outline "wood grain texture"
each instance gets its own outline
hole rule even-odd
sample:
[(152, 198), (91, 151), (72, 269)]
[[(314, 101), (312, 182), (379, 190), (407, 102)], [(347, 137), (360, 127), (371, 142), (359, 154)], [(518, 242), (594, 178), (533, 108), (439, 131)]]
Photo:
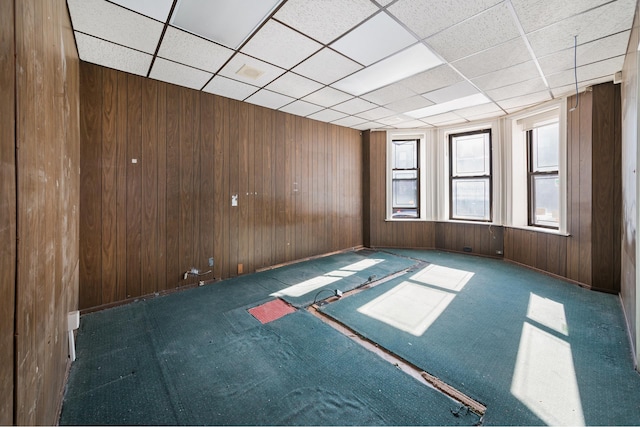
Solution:
[[(86, 206), (97, 208), (87, 211), (83, 235), (82, 276), (83, 309), (109, 304), (137, 296), (192, 284), (200, 280), (222, 279), (237, 275), (239, 263), (244, 273), (288, 261), (362, 245), (362, 202), (361, 137), (358, 131), (327, 124), (208, 94), (82, 63), (83, 82), (92, 87), (81, 90), (82, 111), (89, 111), (81, 144), (88, 143), (87, 152), (98, 158), (101, 170), (94, 172), (98, 182), (83, 189)], [(183, 280), (183, 273), (193, 267), (205, 272), (209, 268), (209, 258), (214, 258), (213, 274)], [(231, 195), (238, 195), (238, 207), (231, 207)], [(117, 293), (112, 290), (115, 273)], [(91, 142), (96, 140), (98, 145), (93, 152)], [(100, 207), (105, 217), (99, 215)]]
[(0, 425), (13, 425), (14, 387), (14, 326), (16, 275), (16, 205), (17, 201), (16, 182), (16, 165), (15, 104), (14, 7), (13, 1), (2, 1), (0, 5), (0, 162), (1, 166), (0, 171), (0, 240), (6, 243), (0, 247), (0, 314), (0, 397)]
[[(80, 160), (79, 63), (65, 2), (61, 0), (15, 2), (16, 70), (23, 70), (16, 75), (16, 151), (18, 204), (17, 209), (17, 251), (15, 357), (15, 378), (13, 423), (21, 425), (56, 424), (68, 361), (67, 313), (78, 308), (79, 256), (79, 227), (88, 228), (101, 235), (100, 213), (101, 198), (91, 202), (92, 211), (84, 223), (79, 220), (80, 190)], [(101, 140), (102, 131), (93, 121), (95, 117), (90, 113), (82, 129), (92, 129), (96, 139)], [(97, 237), (87, 242), (95, 251), (102, 252), (101, 239)], [(101, 263), (94, 263), (90, 270), (102, 277)], [(97, 148), (90, 144), (85, 155), (92, 159)], [(101, 178), (89, 174), (89, 181), (100, 183)], [(100, 287), (88, 296), (99, 295)]]

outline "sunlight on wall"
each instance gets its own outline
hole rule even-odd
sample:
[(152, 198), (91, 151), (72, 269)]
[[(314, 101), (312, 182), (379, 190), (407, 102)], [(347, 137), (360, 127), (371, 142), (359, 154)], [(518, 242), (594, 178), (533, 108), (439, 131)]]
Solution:
[(450, 303), (473, 275), (473, 273), (435, 265), (429, 265), (417, 273), (385, 293), (359, 308), (359, 312), (401, 330), (416, 336), (421, 336), (446, 309)]
[[(584, 425), (585, 422), (570, 344), (565, 340), (530, 323), (524, 322), (511, 387), (512, 394), (516, 397), (544, 422), (550, 425)], [(528, 313), (530, 319), (564, 335), (568, 335), (563, 304), (531, 294)]]
[(299, 297), (313, 291), (338, 281), (345, 277), (353, 275), (357, 272), (373, 266), (384, 261), (383, 259), (366, 259), (363, 260), (313, 278), (299, 283), (271, 294), (271, 296), (278, 297), (286, 296), (293, 297)]

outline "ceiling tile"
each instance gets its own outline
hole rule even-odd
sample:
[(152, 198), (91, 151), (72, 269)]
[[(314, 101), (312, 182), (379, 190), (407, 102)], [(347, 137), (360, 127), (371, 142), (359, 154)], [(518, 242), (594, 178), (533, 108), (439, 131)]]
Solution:
[(412, 119), (412, 120), (396, 124), (395, 127), (402, 129), (422, 129), (434, 127), (422, 121)]
[(154, 54), (164, 26), (159, 22), (103, 0), (68, 0), (69, 11), (72, 21), (74, 30), (151, 54)]
[(611, 0), (581, 0), (577, 1), (555, 0), (511, 0), (519, 20), (525, 32), (528, 33), (547, 26), (559, 21), (601, 5)]
[(281, 111), (304, 117), (319, 111), (323, 109), (323, 107), (303, 101), (297, 100), (279, 109)]
[(79, 56), (82, 60), (88, 62), (142, 76), (146, 76), (152, 60), (152, 56), (147, 54), (99, 39), (79, 33), (75, 33)]
[(531, 56), (523, 39), (519, 37), (494, 47), (480, 53), (475, 54), (454, 62), (450, 65), (454, 67), (469, 79), (532, 60)]
[(423, 118), (422, 121), (423, 121), (436, 126), (444, 126), (454, 124), (463, 123), (467, 121), (467, 120), (452, 112), (445, 113), (436, 115)]
[(329, 109), (325, 109), (319, 112), (309, 115), (308, 118), (320, 121), (327, 122), (332, 122), (346, 117), (346, 114)]
[(372, 65), (332, 84), (332, 86), (339, 89), (354, 95), (361, 95), (398, 81), (441, 64), (441, 60), (423, 44), (419, 43), (394, 55)]
[(468, 107), (485, 104), (492, 102), (484, 94), (478, 93), (465, 96), (436, 104), (415, 110), (406, 112), (406, 115), (419, 119), (457, 110)]
[(403, 113), (404, 112), (410, 111), (422, 108), (434, 104), (422, 96), (418, 95), (414, 95), (414, 96), (393, 102), (385, 105), (385, 107), (391, 110)]
[(287, 95), (296, 98), (301, 98), (323, 87), (324, 85), (300, 76), (294, 73), (289, 72), (284, 74), (266, 87), (267, 89)]
[(479, 119), (504, 114), (502, 110), (497, 104), (493, 103), (486, 104), (464, 108), (455, 111), (456, 114), (464, 118), (471, 120)]
[(214, 73), (233, 55), (234, 51), (194, 35), (169, 26), (163, 38), (158, 54), (160, 57)]
[(330, 84), (362, 68), (361, 65), (328, 48), (325, 48), (320, 51), (294, 68), (293, 71), (307, 77), (325, 84)]
[(617, 0), (579, 15), (569, 18), (528, 34), (527, 37), (537, 57), (541, 57), (564, 49), (573, 48), (574, 44), (574, 36), (577, 35), (577, 41), (579, 45), (616, 33), (630, 29), (632, 23), (636, 0)]
[(446, 1), (420, 0), (400, 0), (388, 8), (390, 12), (404, 22), (408, 27), (422, 38), (426, 38), (434, 34), (471, 17), (501, 2), (503, 0), (450, 0)]
[(448, 28), (441, 32), (427, 39), (427, 43), (437, 52), (447, 60), (452, 61), (480, 52), (520, 36), (518, 28), (506, 3), (502, 3), (452, 27)]
[[(630, 30), (577, 46), (576, 58), (578, 67), (613, 57), (626, 54), (627, 46), (630, 35)], [(551, 54), (539, 59), (539, 63), (545, 75), (548, 75), (574, 68), (574, 47)]]
[(294, 101), (294, 98), (289, 97), (284, 95), (269, 91), (269, 90), (262, 89), (251, 96), (244, 101), (258, 105), (273, 109), (278, 109)]
[(463, 80), (463, 77), (453, 70), (450, 66), (445, 64), (424, 72), (417, 74), (402, 81), (400, 83), (414, 92), (420, 94), (454, 84)]
[(320, 49), (322, 45), (299, 33), (281, 24), (274, 20), (269, 20), (260, 30), (251, 37), (247, 43), (240, 51), (270, 63), (289, 69), (307, 58)]
[(164, 23), (166, 22), (173, 2), (173, 0), (111, 0), (112, 3), (115, 3), (132, 10)]
[(361, 96), (362, 98), (380, 105), (388, 104), (389, 103), (414, 96), (415, 92), (402, 85), (402, 82), (397, 82)]
[(548, 88), (547, 87), (541, 77), (510, 85), (487, 91), (487, 95), (495, 101), (499, 101), (517, 96), (529, 95), (527, 94), (543, 91)]
[[(570, 96), (575, 95), (576, 89), (574, 83), (569, 85), (561, 86), (556, 88), (552, 88), (552, 92), (555, 97), (559, 97)], [(578, 91), (580, 92), (584, 91), (587, 87), (602, 83), (611, 82), (611, 77), (609, 76), (588, 80), (583, 81), (578, 83)]]
[(325, 0), (319, 1), (297, 0), (288, 0), (276, 14), (275, 18), (322, 43), (327, 44), (333, 41), (365, 19), (374, 13), (379, 9), (369, 0), (353, 0), (346, 2), (342, 0)]
[[(236, 54), (223, 68), (220, 72), (221, 75), (253, 85), (258, 86), (263, 86), (274, 80), (285, 72), (283, 69), (248, 56), (241, 54)], [(245, 66), (262, 73), (257, 78), (252, 78), (238, 73)]]
[(155, 59), (150, 75), (151, 78), (182, 86), (199, 90), (203, 87), (212, 76), (211, 73), (206, 72), (170, 61), (160, 58)]
[(466, 81), (462, 81), (453, 85), (442, 88), (422, 95), (433, 103), (442, 103), (450, 101), (468, 96), (473, 95), (478, 93), (477, 89), (470, 83)]
[(383, 107), (379, 107), (374, 109), (363, 112), (358, 114), (359, 117), (373, 121), (377, 120), (394, 115), (393, 111)]
[(330, 46), (350, 58), (364, 65), (369, 65), (397, 52), (410, 45), (416, 43), (417, 39), (408, 32), (388, 15), (382, 11), (335, 42)]
[(510, 85), (516, 83), (541, 77), (533, 61), (527, 62), (497, 71), (472, 79), (473, 83), (482, 90), (486, 91)]
[(357, 125), (350, 126), (354, 129), (361, 130), (363, 131), (366, 130), (375, 129), (379, 129), (383, 127), (383, 125), (379, 123), (371, 121), (367, 122)]
[(363, 124), (366, 120), (360, 118), (355, 116), (349, 116), (333, 121), (334, 124), (347, 127), (354, 127), (352, 126)]
[(219, 0), (213, 1), (191, 0), (179, 0), (170, 23), (185, 30), (226, 46), (235, 49), (264, 21), (280, 1), (276, 0), (242, 0), (241, 5), (238, 0)]
[(345, 93), (329, 87), (326, 87), (305, 97), (304, 100), (321, 106), (328, 107), (341, 103), (353, 97)]
[(547, 101), (551, 100), (551, 96), (548, 90), (535, 93), (517, 97), (511, 98), (497, 102), (498, 105), (508, 113), (512, 113), (523, 109), (527, 107)]
[(343, 112), (349, 114), (355, 114), (378, 107), (378, 105), (372, 103), (362, 99), (358, 98), (354, 98), (343, 103), (336, 105), (332, 108), (338, 111)]
[[(579, 82), (600, 78), (607, 77), (609, 81), (612, 81), (615, 73), (622, 70), (622, 68), (624, 61), (624, 55), (582, 66), (577, 68), (577, 77)], [(547, 79), (551, 88), (555, 88), (566, 85), (575, 84), (575, 75), (574, 70), (567, 70), (562, 72), (547, 76)]]
[(377, 121), (382, 124), (394, 127), (404, 122), (413, 121), (415, 121), (415, 119), (411, 117), (400, 114), (396, 114), (398, 115), (393, 115), (385, 118), (379, 119)]
[(259, 88), (248, 84), (237, 81), (218, 75), (216, 75), (205, 87), (202, 91), (238, 100), (243, 100), (258, 90)]

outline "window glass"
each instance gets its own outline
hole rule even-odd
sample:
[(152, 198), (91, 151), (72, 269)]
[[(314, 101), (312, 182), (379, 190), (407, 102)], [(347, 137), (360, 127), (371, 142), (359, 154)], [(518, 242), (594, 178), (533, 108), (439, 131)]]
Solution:
[(529, 225), (542, 227), (559, 228), (560, 217), (559, 153), (559, 123), (555, 123), (537, 127), (527, 131), (527, 135), (529, 158), (529, 165), (528, 169), (529, 177)]
[(533, 138), (532, 157), (533, 163), (532, 168), (534, 172), (549, 171), (557, 171), (559, 163), (559, 123), (549, 125), (533, 129)]
[(392, 218), (419, 218), (419, 179), (418, 140), (413, 139), (411, 140), (393, 140), (392, 159), (393, 170), (392, 171)]
[(483, 130), (470, 133), (450, 135), (450, 218), (460, 220), (491, 221), (491, 145), (490, 130)]

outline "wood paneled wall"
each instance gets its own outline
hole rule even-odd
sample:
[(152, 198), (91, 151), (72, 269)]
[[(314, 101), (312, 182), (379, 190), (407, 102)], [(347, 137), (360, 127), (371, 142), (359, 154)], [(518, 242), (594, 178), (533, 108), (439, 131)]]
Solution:
[(435, 227), (435, 248), (458, 252), (463, 252), (494, 257), (502, 257), (504, 239), (502, 226), (482, 224), (443, 222), (436, 222)]
[[(289, 261), (362, 245), (362, 143), (359, 131), (315, 121), (253, 105), (144, 78), (86, 63), (81, 63), (81, 214), (80, 307), (86, 309), (192, 284), (200, 280), (223, 279)], [(205, 271), (211, 256), (215, 262), (212, 274), (183, 280), (183, 273), (192, 267)], [(238, 195), (238, 206), (232, 207), (232, 195)]]
[[(67, 10), (65, 0), (22, 0), (2, 2), (2, 32), (15, 25), (15, 105), (16, 133), (14, 138), (16, 191), (5, 196), (4, 191), (12, 180), (4, 181), (5, 165), (4, 161), (5, 137), (11, 133), (4, 130), (5, 118), (3, 113), (3, 197), (17, 197), (15, 236), (9, 231), (9, 237), (17, 237), (17, 269), (14, 281), (16, 291), (15, 314), (15, 328), (11, 325), (11, 331), (15, 336), (15, 360), (9, 364), (14, 370), (13, 399), (2, 391), (2, 407), (8, 399), (14, 405), (12, 419), (4, 413), (0, 424), (14, 423), (19, 425), (56, 424), (68, 363), (67, 314), (77, 308), (78, 273), (79, 171), (79, 107), (78, 56)], [(12, 305), (3, 299), (2, 306), (14, 310)], [(4, 241), (7, 246), (16, 244), (14, 239)], [(6, 102), (2, 78), (2, 103)], [(15, 9), (15, 15), (10, 12), (10, 2)], [(8, 223), (3, 216), (2, 228)], [(3, 378), (5, 366), (3, 358)]]
[(15, 172), (15, 100), (14, 17), (14, 1), (1, 1), (0, 6), (0, 239), (3, 243), (0, 247), (0, 394), (0, 425), (9, 425), (13, 423), (14, 385), (14, 325), (15, 303), (16, 269), (16, 202), (17, 198)]
[[(622, 214), (621, 149), (621, 109), (620, 86), (609, 83), (593, 86), (591, 90), (580, 94), (578, 109), (567, 113), (567, 159), (568, 173), (567, 212), (568, 238), (515, 229), (507, 229), (505, 236), (505, 258), (556, 274), (599, 290), (616, 293), (620, 290)], [(568, 108), (575, 106), (575, 96), (568, 99)], [(551, 255), (557, 253), (557, 258)]]

